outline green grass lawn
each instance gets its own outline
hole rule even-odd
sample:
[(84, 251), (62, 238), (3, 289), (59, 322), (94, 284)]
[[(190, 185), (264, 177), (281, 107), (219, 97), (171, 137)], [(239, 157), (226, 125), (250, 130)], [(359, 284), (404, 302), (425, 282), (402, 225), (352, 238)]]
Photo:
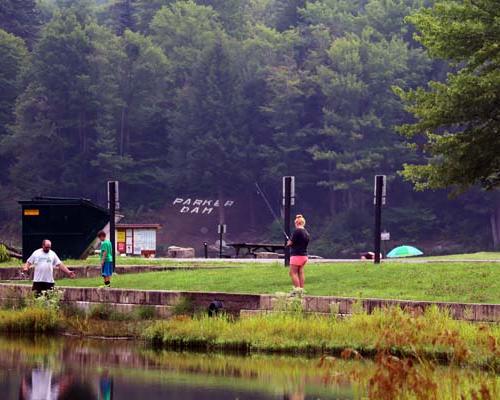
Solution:
[[(156, 258), (148, 259), (140, 257), (117, 257), (117, 265), (141, 265), (162, 266), (183, 265), (187, 263), (193, 266), (219, 266), (226, 260), (216, 259), (212, 259), (197, 261), (178, 259), (154, 259)], [(436, 261), (447, 261), (460, 262), (465, 260), (478, 261), (484, 260), (493, 261), (500, 261), (500, 252), (477, 252), (479, 253), (460, 254), (456, 254), (440, 256), (418, 257), (406, 258), (403, 262)], [(99, 265), (99, 261), (98, 256), (92, 256), (84, 260), (74, 259), (63, 260), (65, 264), (70, 266), (91, 265)], [(23, 264), (18, 260), (12, 259), (9, 261), (0, 263), (0, 268), (5, 267), (17, 267)], [(249, 260), (241, 259), (241, 263), (231, 259), (230, 266), (240, 266), (248, 264)], [(273, 265), (277, 262), (283, 261), (270, 261), (267, 265)], [(383, 261), (392, 263), (395, 261), (389, 260)]]
[[(435, 261), (444, 260), (458, 260), (456, 261), (465, 260), (500, 260), (500, 252), (476, 252), (478, 253), (459, 254), (455, 254), (439, 256), (419, 257), (413, 258), (413, 260), (437, 260)], [(412, 258), (408, 259), (411, 260)]]
[[(376, 266), (370, 263), (355, 263), (313, 264), (306, 266), (306, 292), (312, 295), (328, 295), (423, 300), (467, 302), (500, 303), (500, 266), (493, 263), (475, 263), (471, 264), (454, 262), (449, 264), (443, 263), (410, 264), (402, 263), (386, 263)], [(281, 291), (289, 292), (291, 285), (287, 269), (278, 264), (268, 265), (253, 264), (238, 268), (232, 268), (211, 270), (175, 271), (157, 272), (114, 276), (112, 280), (113, 288), (128, 288), (162, 290), (216, 291), (247, 293), (267, 293), (271, 294)], [(76, 286), (98, 286), (102, 282), (97, 278), (71, 280), (67, 279), (59, 281), (59, 285)]]
[[(221, 267), (226, 260), (222, 259), (210, 259), (197, 261), (193, 261), (188, 259), (164, 259), (166, 258), (157, 259), (153, 258), (149, 259), (141, 257), (118, 257), (116, 264), (120, 266), (127, 266), (131, 265), (138, 266), (180, 266), (184, 267), (188, 266), (197, 267), (213, 267), (211, 266)], [(98, 256), (91, 256), (84, 260), (76, 259), (70, 259), (62, 260), (66, 266), (96, 266), (101, 265)], [(0, 268), (20, 267), (24, 264), (20, 260), (12, 259), (6, 262), (0, 263)], [(247, 259), (240, 259), (238, 260), (233, 260), (229, 263), (225, 262), (227, 266), (242, 266), (250, 264)], [(267, 265), (274, 265), (278, 261), (272, 260), (263, 264)], [(280, 263), (284, 263), (281, 259)]]

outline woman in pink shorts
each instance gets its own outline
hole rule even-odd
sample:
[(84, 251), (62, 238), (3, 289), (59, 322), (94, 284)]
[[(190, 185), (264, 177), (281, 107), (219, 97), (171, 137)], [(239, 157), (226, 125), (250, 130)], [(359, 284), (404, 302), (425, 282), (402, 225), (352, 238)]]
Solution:
[(290, 270), (290, 276), (294, 287), (293, 292), (303, 292), (305, 278), (304, 273), (304, 267), (308, 260), (307, 249), (310, 240), (310, 236), (305, 227), (306, 222), (304, 217), (300, 214), (295, 217), (295, 229), (290, 240), (288, 241), (287, 245), (291, 247)]

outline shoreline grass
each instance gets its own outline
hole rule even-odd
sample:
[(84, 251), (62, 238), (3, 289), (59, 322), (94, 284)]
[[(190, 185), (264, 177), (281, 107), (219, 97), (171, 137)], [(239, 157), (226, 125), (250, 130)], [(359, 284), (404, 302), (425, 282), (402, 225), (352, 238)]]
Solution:
[(49, 333), (56, 332), (60, 327), (61, 319), (56, 310), (48, 309), (40, 307), (30, 307), (17, 310), (0, 310), (0, 332), (7, 333)]
[(370, 315), (360, 313), (346, 319), (338, 319), (334, 317), (306, 316), (300, 313), (280, 313), (249, 317), (234, 320), (226, 316), (211, 318), (206, 316), (180, 317), (165, 321), (154, 321), (144, 332), (143, 337), (156, 347), (179, 349), (195, 348), (208, 351), (224, 350), (286, 354), (328, 354), (339, 355), (347, 359), (359, 359), (364, 356), (371, 358), (382, 353), (461, 365), (468, 365), (493, 370), (500, 373), (500, 325), (475, 324), (454, 320), (446, 313), (430, 307), (422, 316), (413, 316), (397, 308), (387, 310), (380, 310)]
[[(415, 264), (401, 263), (386, 263), (378, 266), (365, 263), (336, 263), (334, 264), (313, 264), (306, 266), (306, 289), (308, 295), (328, 295), (363, 298), (389, 298), (393, 299), (477, 303), (500, 303), (500, 267), (492, 263), (454, 263), (450, 264), (436, 263)], [(213, 291), (238, 293), (271, 294), (278, 292), (288, 292), (291, 288), (290, 280), (287, 269), (280, 265), (259, 265), (255, 264), (238, 268), (185, 270), (116, 275), (112, 279), (112, 288), (158, 290)], [(64, 279), (57, 282), (61, 286), (95, 287), (101, 284), (99, 278), (84, 278), (74, 280)]]
[(119, 337), (142, 338), (153, 348), (166, 348), (180, 350), (189, 350), (284, 354), (295, 355), (333, 355), (347, 359), (378, 358), (381, 354), (460, 366), (467, 366), (484, 369), (500, 373), (500, 324), (474, 324), (469, 322), (453, 320), (448, 313), (435, 307), (428, 308), (422, 315), (414, 316), (398, 308), (378, 310), (371, 314), (360, 312), (346, 318), (305, 314), (299, 308), (287, 308), (294, 311), (277, 310), (272, 313), (239, 318), (223, 315), (211, 318), (205, 315), (180, 315), (167, 320), (154, 319), (146, 310), (132, 314), (126, 314), (100, 307), (87, 312), (71, 308), (35, 305), (13, 310), (0, 310), (0, 333), (46, 333), (58, 334), (62, 333), (85, 337)]

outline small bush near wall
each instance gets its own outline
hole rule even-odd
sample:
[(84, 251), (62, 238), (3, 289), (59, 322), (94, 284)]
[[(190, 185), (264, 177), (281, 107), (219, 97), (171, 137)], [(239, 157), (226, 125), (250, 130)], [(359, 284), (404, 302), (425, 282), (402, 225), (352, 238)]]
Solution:
[(6, 247), (2, 244), (0, 244), (0, 263), (6, 262), (10, 260), (10, 257)]

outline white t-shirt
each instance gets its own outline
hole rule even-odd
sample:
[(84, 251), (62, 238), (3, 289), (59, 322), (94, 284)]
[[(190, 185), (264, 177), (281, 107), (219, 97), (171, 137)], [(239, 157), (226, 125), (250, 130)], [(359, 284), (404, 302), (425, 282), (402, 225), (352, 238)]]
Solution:
[(51, 250), (47, 253), (44, 252), (42, 248), (35, 251), (33, 253), (27, 261), (34, 266), (34, 275), (33, 282), (43, 282), (54, 283), (53, 272), (54, 267), (58, 266), (61, 262), (59, 258), (55, 252)]

